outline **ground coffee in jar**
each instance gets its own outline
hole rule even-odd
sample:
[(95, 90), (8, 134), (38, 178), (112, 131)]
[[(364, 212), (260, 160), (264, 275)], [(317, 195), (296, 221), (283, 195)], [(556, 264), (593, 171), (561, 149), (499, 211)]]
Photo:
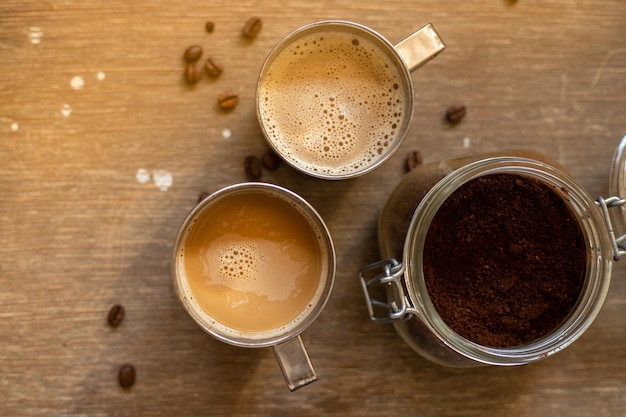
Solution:
[(428, 230), (424, 247), (423, 266), (427, 289), (431, 300), (442, 319), (456, 332), (467, 339), (484, 346), (507, 347), (524, 344), (547, 334), (563, 321), (575, 305), (582, 287), (586, 264), (586, 249), (581, 229), (573, 213), (553, 188), (524, 175), (506, 174), (494, 174), (473, 179), (458, 189), (447, 198), (436, 214)]
[(608, 290), (615, 247), (600, 199), (596, 201), (557, 164), (534, 152), (514, 152), (505, 154), (482, 155), (421, 165), (410, 171), (393, 190), (380, 215), (378, 235), (382, 260), (364, 267), (359, 275), (371, 319), (376, 322), (392, 322), (403, 340), (419, 354), (441, 365), (460, 367), (484, 365), (521, 365), (546, 358), (569, 345), (584, 333), (600, 311)]

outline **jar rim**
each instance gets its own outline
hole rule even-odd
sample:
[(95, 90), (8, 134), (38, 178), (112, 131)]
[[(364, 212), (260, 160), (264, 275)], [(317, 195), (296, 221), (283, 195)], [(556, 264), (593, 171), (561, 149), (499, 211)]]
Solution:
[[(609, 287), (612, 262), (611, 246), (608, 239), (608, 232), (593, 198), (569, 175), (549, 164), (533, 159), (514, 156), (498, 156), (483, 159), (473, 162), (450, 173), (442, 179), (427, 193), (414, 212), (405, 241), (403, 258), (405, 267), (407, 293), (419, 317), (429, 328), (437, 338), (459, 354), (481, 363), (497, 365), (516, 365), (528, 363), (544, 358), (563, 349), (580, 337), (591, 324), (601, 309)], [(520, 346), (501, 348), (483, 346), (464, 338), (452, 330), (439, 315), (428, 295), (422, 267), (424, 242), (431, 223), (436, 213), (446, 199), (461, 186), (476, 178), (497, 173), (523, 174), (564, 191), (568, 197), (563, 199), (577, 216), (587, 248), (587, 264), (583, 287), (577, 303), (562, 323), (547, 335)]]

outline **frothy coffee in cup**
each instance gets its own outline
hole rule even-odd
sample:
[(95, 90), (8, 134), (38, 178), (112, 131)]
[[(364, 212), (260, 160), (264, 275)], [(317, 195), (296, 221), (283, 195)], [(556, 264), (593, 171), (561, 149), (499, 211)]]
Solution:
[(301, 324), (321, 298), (326, 286), (328, 255), (324, 253), (321, 234), (310, 217), (292, 203), (275, 194), (250, 191), (231, 195), (215, 201), (195, 218), (185, 231), (184, 242), (179, 251), (179, 272), (184, 292), (196, 308), (196, 313), (201, 315), (221, 333), (251, 339), (271, 338)]
[(405, 81), (396, 63), (373, 41), (357, 33), (339, 30), (310, 33), (290, 43), (276, 55), (259, 82), (257, 97), (259, 117), (270, 142), (282, 157), (309, 172), (325, 175), (344, 176), (376, 164), (401, 138), (409, 112)]

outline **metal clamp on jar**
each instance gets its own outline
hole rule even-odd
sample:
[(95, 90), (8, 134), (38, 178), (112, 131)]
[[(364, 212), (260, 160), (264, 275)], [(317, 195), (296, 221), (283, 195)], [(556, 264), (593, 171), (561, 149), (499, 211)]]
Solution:
[[(423, 165), (409, 172), (393, 191), (381, 213), (378, 228), (379, 246), (383, 260), (364, 267), (359, 275), (371, 319), (375, 322), (391, 322), (406, 343), (429, 360), (446, 366), (465, 367), (484, 365), (521, 365), (543, 359), (567, 347), (585, 332), (600, 311), (608, 291), (613, 263), (626, 253), (626, 237), (614, 230), (626, 230), (626, 141), (625, 136), (615, 154), (610, 176), (610, 191), (615, 197), (594, 199), (557, 164), (534, 152), (481, 155)], [(559, 213), (563, 224), (552, 223)]]

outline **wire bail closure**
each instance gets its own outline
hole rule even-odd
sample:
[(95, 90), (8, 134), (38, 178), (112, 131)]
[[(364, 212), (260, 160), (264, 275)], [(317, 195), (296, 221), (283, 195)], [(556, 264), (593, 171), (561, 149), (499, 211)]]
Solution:
[(613, 253), (613, 257), (614, 261), (618, 261), (621, 256), (626, 255), (626, 235), (616, 236), (611, 218), (609, 212), (609, 208), (616, 208), (623, 212), (626, 204), (626, 199), (618, 197), (610, 197), (606, 198), (600, 197), (596, 199), (596, 203), (600, 208), (609, 232)]
[[(403, 264), (394, 259), (385, 259), (362, 268), (359, 272), (359, 276), (371, 320), (379, 323), (383, 323), (407, 319), (414, 316), (408, 307), (410, 304), (406, 297), (402, 283), (404, 271)], [(376, 290), (384, 294), (372, 294)], [(390, 300), (388, 302), (382, 301), (380, 299)], [(368, 277), (374, 274), (373, 278)]]

